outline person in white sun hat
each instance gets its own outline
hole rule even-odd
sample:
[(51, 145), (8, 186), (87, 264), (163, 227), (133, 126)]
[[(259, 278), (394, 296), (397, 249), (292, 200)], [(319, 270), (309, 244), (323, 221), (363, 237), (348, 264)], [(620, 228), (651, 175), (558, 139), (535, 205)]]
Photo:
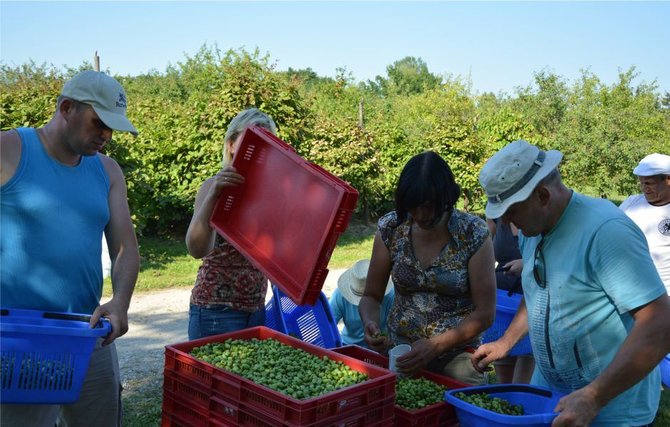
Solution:
[[(128, 310), (139, 269), (139, 253), (128, 204), (126, 183), (121, 169), (116, 161), (100, 152), (111, 139), (114, 130), (138, 133), (126, 116), (127, 96), (119, 82), (106, 74), (89, 70), (77, 74), (64, 84), (52, 118), (41, 128), (20, 128), (2, 132), (0, 164), (0, 266), (0, 298), (3, 308), (91, 314), (91, 326), (104, 316), (111, 322), (112, 332), (95, 345), (78, 402), (66, 405), (2, 405), (0, 424), (4, 426), (36, 426), (75, 425), (121, 426), (121, 388), (118, 362), (114, 341), (128, 331)], [(101, 259), (104, 232), (111, 261), (112, 300), (100, 306), (103, 278)]]
[[(340, 275), (337, 282), (337, 287), (332, 293), (329, 299), (330, 308), (336, 323), (343, 322), (341, 334), (343, 345), (357, 345), (368, 348), (364, 338), (364, 327), (360, 317), (358, 306), (364, 291), (369, 264), (369, 260), (359, 260), (350, 268)], [(384, 293), (384, 297), (380, 309), (381, 329), (384, 333), (387, 327), (386, 325), (389, 311), (393, 303), (395, 293), (393, 287), (393, 282), (389, 280)]]
[(528, 332), (537, 366), (530, 384), (542, 385), (566, 394), (558, 403), (553, 426), (646, 426), (653, 423), (660, 399), (660, 374), (657, 365), (670, 350), (670, 301), (649, 254), (644, 235), (634, 223), (610, 201), (584, 196), (566, 187), (557, 168), (563, 155), (555, 150), (545, 151), (520, 139), (508, 144), (486, 162), (479, 175), (479, 180), (487, 196), (486, 216), (514, 224), (520, 230), (519, 243), (523, 261), (522, 278), (523, 300), (515, 317), (500, 340), (482, 345), (472, 356), (473, 367), (482, 370), (490, 363), (503, 357)]
[(640, 228), (645, 235), (649, 246), (649, 251), (666, 288), (666, 292), (670, 295), (670, 155), (655, 153), (644, 157), (634, 169), (633, 173), (637, 176), (642, 194), (631, 195), (619, 206)]

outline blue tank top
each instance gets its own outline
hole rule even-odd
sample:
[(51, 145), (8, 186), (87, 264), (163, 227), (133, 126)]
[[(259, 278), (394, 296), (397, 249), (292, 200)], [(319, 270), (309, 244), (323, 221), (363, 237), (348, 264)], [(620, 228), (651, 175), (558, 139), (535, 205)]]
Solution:
[(4, 307), (83, 313), (92, 313), (99, 303), (102, 291), (101, 241), (104, 229), (109, 219), (108, 199), (110, 183), (99, 156), (82, 157), (80, 163), (74, 167), (63, 165), (49, 156), (33, 128), (18, 128), (21, 141), (21, 157), (14, 176), (0, 188), (0, 304)]

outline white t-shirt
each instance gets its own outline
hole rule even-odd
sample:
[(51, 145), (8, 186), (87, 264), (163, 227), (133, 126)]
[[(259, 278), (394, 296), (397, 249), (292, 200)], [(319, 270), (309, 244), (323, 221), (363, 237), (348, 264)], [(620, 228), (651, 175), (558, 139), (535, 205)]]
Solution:
[(619, 206), (638, 226), (643, 231), (649, 246), (650, 253), (668, 294), (670, 295), (670, 203), (663, 206), (655, 206), (648, 203), (643, 194), (638, 194), (629, 197)]

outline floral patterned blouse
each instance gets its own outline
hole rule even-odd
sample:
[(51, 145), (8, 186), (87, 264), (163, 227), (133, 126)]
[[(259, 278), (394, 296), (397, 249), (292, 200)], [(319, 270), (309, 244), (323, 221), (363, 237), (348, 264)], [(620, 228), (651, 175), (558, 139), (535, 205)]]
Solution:
[(251, 312), (263, 309), (267, 290), (267, 279), (264, 274), (254, 267), (246, 258), (221, 236), (217, 234), (214, 248), (211, 253), (204, 257), (198, 271), (195, 284), (191, 296), (191, 303), (202, 307), (211, 308), (226, 306), (236, 310)]
[[(479, 217), (454, 209), (448, 223), (448, 228), (452, 237), (428, 268), (423, 269), (414, 253), (411, 241), (411, 218), (399, 225), (395, 210), (383, 216), (378, 222), (378, 229), (384, 243), (389, 250), (392, 264), (391, 273), (396, 292), (395, 301), (388, 318), (389, 336), (394, 343), (411, 343), (422, 338), (426, 339), (443, 333), (455, 327), (474, 310), (468, 274), (468, 263), (471, 257), (482, 245), (489, 233), (486, 223)], [(481, 343), (481, 337), (477, 337), (463, 346), (478, 347)]]

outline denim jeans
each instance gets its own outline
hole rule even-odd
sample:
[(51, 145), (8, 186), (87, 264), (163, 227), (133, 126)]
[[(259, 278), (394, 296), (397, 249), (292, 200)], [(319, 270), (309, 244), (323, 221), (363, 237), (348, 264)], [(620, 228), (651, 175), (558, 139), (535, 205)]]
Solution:
[(253, 313), (235, 310), (224, 306), (213, 308), (207, 308), (191, 304), (189, 311), (189, 321), (188, 332), (189, 340), (197, 339), (208, 336), (232, 332), (256, 326), (263, 326), (265, 323), (265, 308), (261, 309)]

